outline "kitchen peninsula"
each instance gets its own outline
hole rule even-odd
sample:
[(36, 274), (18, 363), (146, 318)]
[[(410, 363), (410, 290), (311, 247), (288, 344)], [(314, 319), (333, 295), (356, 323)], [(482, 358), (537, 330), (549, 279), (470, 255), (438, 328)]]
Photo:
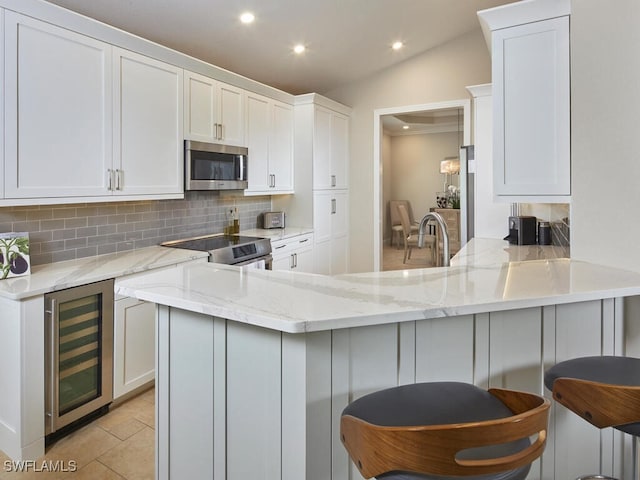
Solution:
[[(375, 390), (407, 382), (446, 380), (471, 382), (480, 385), (543, 392), (543, 371), (556, 362), (579, 355), (625, 354), (624, 297), (640, 295), (640, 274), (562, 258), (488, 263), (482, 261), (492, 248), (498, 257), (504, 253), (506, 242), (474, 240), (461, 251), (453, 267), (342, 275), (333, 277), (280, 271), (254, 271), (213, 264), (186, 265), (119, 283), (117, 293), (157, 303), (157, 479), (179, 478), (343, 480), (360, 477), (350, 464), (338, 436), (340, 412), (351, 400)], [(617, 432), (599, 431), (577, 417), (557, 409), (552, 417), (548, 444), (543, 459), (535, 463), (529, 478), (567, 478), (589, 470), (618, 475), (629, 461), (627, 442)]]

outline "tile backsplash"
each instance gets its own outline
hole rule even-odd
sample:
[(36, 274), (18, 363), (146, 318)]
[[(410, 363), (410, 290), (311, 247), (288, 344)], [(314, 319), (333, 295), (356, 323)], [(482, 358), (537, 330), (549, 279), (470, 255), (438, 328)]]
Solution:
[(184, 200), (142, 201), (11, 207), (0, 207), (0, 232), (29, 232), (31, 264), (37, 265), (103, 254), (132, 250), (158, 244), (164, 241), (210, 233), (222, 233), (230, 209), (237, 208), (241, 229), (256, 228), (259, 214), (272, 208), (270, 196), (247, 197), (211, 192), (186, 192)]

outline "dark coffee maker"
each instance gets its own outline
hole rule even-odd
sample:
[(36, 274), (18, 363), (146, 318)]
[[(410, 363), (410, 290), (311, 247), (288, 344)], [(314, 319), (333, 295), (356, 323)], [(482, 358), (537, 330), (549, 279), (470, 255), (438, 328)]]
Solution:
[(509, 216), (509, 234), (504, 239), (509, 241), (510, 244), (525, 245), (531, 245), (536, 244), (536, 227), (537, 219), (533, 216)]

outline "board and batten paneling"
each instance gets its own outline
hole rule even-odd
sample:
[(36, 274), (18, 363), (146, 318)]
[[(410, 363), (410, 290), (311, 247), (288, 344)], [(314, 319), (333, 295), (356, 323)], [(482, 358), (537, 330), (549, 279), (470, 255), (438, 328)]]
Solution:
[[(159, 478), (170, 478), (197, 465), (199, 470), (227, 480), (258, 478), (286, 480), (347, 480), (361, 478), (338, 437), (341, 412), (351, 401), (374, 391), (403, 384), (425, 381), (464, 381), (481, 386), (524, 390), (551, 396), (543, 385), (544, 371), (556, 362), (582, 355), (622, 354), (622, 300), (605, 300), (394, 323), (299, 334), (291, 334), (160, 306), (159, 325), (158, 392), (159, 420), (157, 433), (159, 458), (170, 460), (158, 466)], [(630, 464), (630, 447), (619, 432), (608, 429), (600, 431), (566, 409), (553, 403), (547, 446), (542, 458), (535, 462), (527, 478), (574, 478), (581, 474), (599, 472), (620, 477)], [(214, 465), (202, 465), (194, 456), (201, 455)], [(165, 437), (167, 424), (172, 427), (170, 438)]]

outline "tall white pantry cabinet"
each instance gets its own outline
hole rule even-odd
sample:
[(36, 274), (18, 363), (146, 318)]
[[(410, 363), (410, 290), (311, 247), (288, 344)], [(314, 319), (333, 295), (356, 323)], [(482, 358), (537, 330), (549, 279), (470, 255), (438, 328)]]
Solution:
[(314, 231), (314, 273), (333, 275), (349, 272), (349, 192), (348, 188), (349, 154), (349, 122), (350, 108), (317, 94), (308, 94), (296, 97), (295, 114), (295, 177), (296, 193), (295, 197), (273, 199), (273, 206), (275, 210), (281, 209), (287, 211), (287, 224), (312, 227)]

